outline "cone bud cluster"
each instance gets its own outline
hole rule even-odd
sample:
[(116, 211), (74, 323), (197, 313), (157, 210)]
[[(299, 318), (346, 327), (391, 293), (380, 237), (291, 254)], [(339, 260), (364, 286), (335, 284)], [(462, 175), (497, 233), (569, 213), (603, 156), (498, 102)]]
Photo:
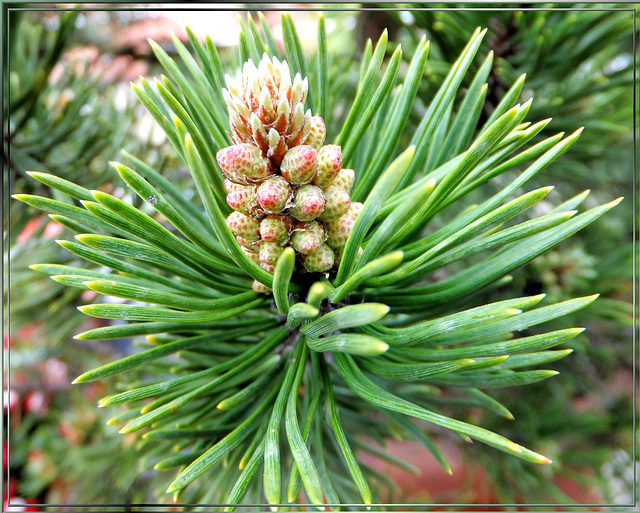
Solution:
[[(323, 119), (304, 109), (309, 83), (298, 74), (292, 79), (287, 62), (264, 56), (257, 66), (250, 60), (235, 77), (225, 76), (227, 88), (222, 91), (228, 109), (233, 145), (217, 152), (216, 159), (225, 177), (224, 186), (227, 192), (227, 203), (234, 211), (227, 219), (227, 224), (248, 258), (271, 273), (284, 247), (290, 246), (297, 252), (303, 268), (309, 272), (327, 272), (338, 265), (344, 245), (362, 205), (351, 202), (350, 193), (355, 177), (354, 170), (342, 168), (342, 151), (339, 145), (325, 145), (326, 127)], [(270, 289), (255, 281), (253, 289), (267, 294)]]

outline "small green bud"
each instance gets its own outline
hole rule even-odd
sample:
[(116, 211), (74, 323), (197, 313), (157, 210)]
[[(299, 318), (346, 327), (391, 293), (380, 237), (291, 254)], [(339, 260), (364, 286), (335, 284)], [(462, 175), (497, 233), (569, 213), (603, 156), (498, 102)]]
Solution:
[(226, 190), (228, 194), (243, 187), (242, 185), (236, 183), (229, 180), (229, 179), (225, 178), (224, 183), (225, 190)]
[(348, 192), (350, 192), (352, 187), (355, 180), (355, 174), (354, 170), (350, 169), (341, 169), (340, 171), (330, 184), (330, 186), (338, 186), (344, 189)]
[(274, 266), (277, 261), (278, 257), (283, 250), (283, 248), (280, 244), (272, 242), (265, 242), (263, 241), (260, 246), (259, 256), (261, 265), (266, 264)]
[(322, 191), (320, 188), (312, 185), (304, 185), (297, 188), (293, 201), (293, 206), (288, 212), (299, 221), (310, 221), (315, 219), (323, 212), (326, 200)]
[[(259, 265), (260, 263), (259, 254), (248, 249), (241, 244), (242, 250), (243, 252), (250, 260)], [(260, 246), (256, 245), (254, 246), (258, 247)]]
[(233, 209), (244, 214), (251, 215), (255, 213), (256, 208), (258, 205), (256, 191), (256, 186), (250, 185), (246, 186), (240, 185), (236, 185), (235, 189), (228, 193), (226, 200), (229, 206)]
[(288, 150), (282, 161), (280, 170), (283, 177), (292, 184), (304, 184), (310, 182), (317, 170), (317, 157), (316, 150), (312, 147), (308, 145), (299, 145)]
[(318, 168), (315, 176), (312, 181), (313, 184), (323, 189), (328, 187), (341, 170), (342, 158), (342, 151), (340, 146), (334, 145), (325, 145), (318, 152)]
[(299, 253), (305, 255), (310, 253), (317, 249), (325, 241), (326, 237), (323, 227), (317, 221), (311, 221), (309, 222), (300, 222), (296, 227), (291, 237), (290, 245)]
[(217, 152), (216, 158), (219, 165), (226, 177), (231, 181), (240, 184), (245, 184), (259, 182), (263, 180), (274, 173), (274, 169), (269, 160), (263, 157), (259, 148), (253, 144), (245, 143), (230, 146)]
[(326, 272), (333, 266), (335, 257), (332, 249), (328, 245), (323, 243), (314, 251), (304, 257), (303, 264), (308, 271), (315, 272)]
[(258, 293), (265, 294), (269, 294), (271, 293), (271, 289), (255, 279), (252, 286), (252, 290)]
[(319, 116), (313, 116), (310, 120), (310, 130), (306, 140), (305, 139), (305, 144), (313, 147), (317, 151), (319, 151), (324, 143), (326, 135), (326, 127), (323, 119)]
[(233, 212), (226, 219), (227, 224), (231, 231), (236, 235), (247, 241), (251, 242), (259, 240), (259, 223), (254, 219), (246, 215), (239, 212)]
[(286, 207), (291, 195), (291, 187), (285, 179), (279, 176), (274, 176), (266, 180), (258, 186), (256, 191), (257, 199), (260, 205), (266, 212), (273, 213), (281, 212)]
[(289, 239), (289, 235), (294, 225), (294, 219), (288, 215), (270, 214), (260, 221), (260, 235), (263, 241), (272, 242), (283, 244)]
[(326, 203), (323, 213), (319, 216), (319, 220), (324, 221), (332, 221), (337, 219), (347, 212), (351, 203), (351, 199), (349, 193), (343, 188), (336, 185), (330, 185), (324, 192)]
[(275, 270), (275, 265), (261, 262), (259, 266), (268, 272), (269, 272), (273, 274)]
[(239, 236), (236, 236), (236, 240), (241, 247), (249, 252), (257, 255), (259, 251), (261, 242), (260, 240), (250, 241)]
[(356, 202), (352, 202), (351, 205), (346, 213), (338, 219), (324, 223), (328, 238), (327, 239), (327, 244), (333, 248), (336, 248), (344, 246), (356, 220), (357, 216), (362, 209), (362, 203)]

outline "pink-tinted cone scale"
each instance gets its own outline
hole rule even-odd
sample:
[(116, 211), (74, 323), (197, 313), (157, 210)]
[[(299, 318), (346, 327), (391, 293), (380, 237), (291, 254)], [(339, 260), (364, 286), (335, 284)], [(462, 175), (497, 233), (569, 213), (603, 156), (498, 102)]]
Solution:
[[(355, 177), (353, 169), (342, 169), (342, 147), (335, 145), (324, 145), (327, 130), (323, 119), (303, 110), (309, 82), (297, 75), (292, 79), (286, 61), (271, 60), (265, 55), (258, 65), (249, 60), (234, 79), (226, 75), (227, 89), (223, 89), (223, 96), (228, 107), (233, 145), (217, 152), (216, 159), (225, 177), (224, 185), (227, 193), (227, 202), (234, 211), (227, 219), (227, 224), (248, 257), (267, 271), (272, 272), (282, 250), (289, 246), (295, 250), (304, 269), (309, 272), (327, 272), (337, 267), (346, 240), (361, 209), (361, 203), (351, 203), (350, 193)], [(252, 289), (261, 293), (271, 293), (268, 288), (256, 281)]]

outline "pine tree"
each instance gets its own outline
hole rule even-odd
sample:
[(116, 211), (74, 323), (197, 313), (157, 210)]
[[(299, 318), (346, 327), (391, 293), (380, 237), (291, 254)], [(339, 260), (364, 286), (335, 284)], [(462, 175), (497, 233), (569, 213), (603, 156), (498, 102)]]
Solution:
[[(205, 212), (195, 207), (172, 182), (130, 153), (112, 167), (145, 204), (139, 208), (103, 191), (91, 190), (54, 174), (32, 174), (33, 178), (74, 199), (74, 204), (24, 193), (15, 198), (52, 214), (55, 220), (78, 235), (57, 243), (76, 256), (97, 264), (103, 269), (41, 263), (31, 267), (68, 286), (109, 296), (112, 302), (79, 307), (91, 317), (125, 322), (92, 329), (75, 336), (83, 341), (145, 336), (144, 350), (79, 375), (77, 384), (144, 369), (123, 391), (102, 398), (100, 407), (120, 405), (121, 433), (140, 433), (147, 460), (160, 470), (177, 469), (167, 489), (183, 502), (227, 504), (250, 503), (371, 504), (377, 502), (372, 485), (386, 480), (354, 457), (357, 450), (380, 453), (358, 439), (364, 433), (380, 442), (393, 434), (422, 442), (447, 471), (451, 468), (427, 430), (420, 429), (412, 417), (483, 443), (529, 463), (550, 464), (550, 459), (483, 427), (453, 418), (449, 407), (462, 402), (511, 419), (510, 409), (480, 390), (530, 384), (556, 375), (557, 371), (532, 368), (569, 356), (571, 349), (552, 349), (582, 333), (582, 328), (528, 330), (589, 305), (596, 295), (543, 304), (544, 294), (477, 304), (478, 295), (509, 283), (509, 273), (564, 240), (611, 209), (620, 199), (578, 213), (584, 194), (567, 199), (542, 216), (510, 223), (548, 195), (551, 186), (523, 192), (524, 184), (577, 142), (582, 130), (529, 143), (550, 121), (524, 122), (533, 102), (515, 104), (517, 95), (508, 93), (476, 131), (492, 62), (485, 56), (460, 100), (460, 86), (477, 56), (486, 31), (476, 29), (428, 104), (406, 147), (400, 145), (423, 77), (430, 45), (423, 37), (401, 74), (402, 49), (398, 46), (381, 72), (388, 45), (386, 32), (363, 59), (355, 96), (342, 116), (334, 107), (349, 98), (347, 86), (335, 72), (342, 65), (328, 53), (324, 17), (318, 19), (318, 52), (312, 60), (304, 56), (291, 16), (282, 14), (285, 55), (280, 52), (263, 17), (260, 31), (249, 16), (242, 26), (239, 49), (244, 71), (235, 81), (226, 75), (215, 46), (190, 34), (191, 51), (176, 39), (178, 63), (154, 42), (153, 50), (168, 74), (150, 84), (145, 78), (133, 88), (188, 167)], [(321, 155), (326, 147), (340, 162), (328, 172)], [(326, 130), (325, 142), (314, 137), (321, 120)], [(501, 181), (489, 195), (484, 184)], [(472, 194), (483, 198), (476, 204), (466, 201)], [(241, 157), (227, 149), (242, 146)], [(451, 115), (449, 127), (440, 122)]]

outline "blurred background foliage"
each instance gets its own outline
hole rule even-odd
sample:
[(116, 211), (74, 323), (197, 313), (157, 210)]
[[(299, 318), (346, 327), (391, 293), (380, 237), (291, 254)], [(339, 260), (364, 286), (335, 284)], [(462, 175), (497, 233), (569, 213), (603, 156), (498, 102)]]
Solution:
[[(496, 400), (507, 401), (518, 421), (518, 432), (501, 416), (486, 416), (483, 425), (525, 445), (540, 447), (557, 463), (550, 467), (534, 467), (479, 446), (473, 451), (475, 461), (460, 465), (460, 473), (472, 464), (484, 471), (491, 494), (467, 488), (463, 495), (468, 503), (561, 502), (580, 499), (559, 484), (564, 477), (589, 488), (594, 501), (631, 501), (633, 421), (633, 246), (633, 100), (634, 39), (632, 11), (584, 10), (630, 6), (584, 4), (542, 5), (535, 11), (510, 4), (492, 5), (493, 10), (477, 10), (478, 5), (431, 5), (363, 4), (364, 10), (326, 13), (331, 74), (342, 78), (332, 84), (353, 93), (333, 106), (336, 120), (355, 95), (360, 70), (353, 64), (369, 52), (368, 38), (376, 42), (383, 29), (411, 55), (423, 34), (430, 42), (429, 58), (411, 122), (418, 124), (431, 97), (476, 26), (489, 28), (470, 78), (490, 51), (495, 59), (480, 127), (520, 75), (527, 74), (518, 96), (522, 102), (532, 97), (531, 120), (554, 118), (538, 138), (586, 127), (578, 143), (537, 178), (540, 187), (552, 182), (557, 189), (536, 207), (538, 216), (558, 198), (580, 194), (587, 184), (592, 189), (585, 205), (591, 207), (621, 195), (627, 198), (619, 207), (563, 244), (513, 273), (513, 281), (478, 300), (492, 300), (543, 292), (555, 301), (600, 292), (601, 296), (592, 307), (576, 312), (570, 322), (589, 329), (570, 343), (575, 355), (555, 364), (564, 379), (496, 392)], [(189, 195), (189, 173), (131, 93), (129, 81), (156, 73), (157, 65), (145, 37), (150, 36), (171, 54), (170, 29), (186, 40), (178, 13), (142, 11), (29, 11), (13, 13), (9, 16), (9, 64), (5, 77), (3, 161), (4, 264), (4, 300), (10, 299), (10, 312), (5, 308), (5, 364), (10, 352), (11, 380), (4, 374), (5, 388), (11, 391), (4, 410), (11, 433), (9, 494), (42, 503), (150, 503), (171, 501), (146, 461), (154, 455), (151, 446), (133, 447), (95, 406), (97, 399), (123, 386), (109, 381), (86, 388), (70, 387), (69, 381), (88, 368), (110, 361), (114, 350), (126, 355), (131, 341), (108, 346), (70, 339), (87, 320), (74, 308), (91, 300), (86, 291), (64, 287), (26, 266), (38, 262), (79, 265), (50, 239), (71, 238), (47, 217), (8, 198), (9, 193), (49, 194), (64, 202), (64, 196), (26, 177), (25, 171), (45, 171), (135, 202), (108, 165), (123, 149), (160, 171)], [(224, 67), (234, 70), (241, 64), (236, 46), (238, 25), (235, 15), (222, 19), (216, 42)], [(438, 502), (438, 492), (427, 488), (418, 494), (419, 502)], [(300, 12), (295, 21), (301, 24), (314, 14)], [(460, 450), (461, 440), (449, 440), (455, 450)]]

